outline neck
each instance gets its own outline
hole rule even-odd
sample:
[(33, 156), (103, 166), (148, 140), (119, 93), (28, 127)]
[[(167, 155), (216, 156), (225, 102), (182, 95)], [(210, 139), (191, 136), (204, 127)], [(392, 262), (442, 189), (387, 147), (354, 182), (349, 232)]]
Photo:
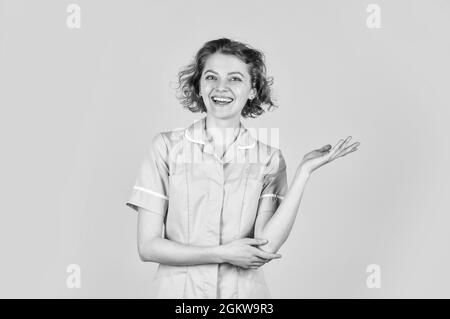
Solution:
[(215, 118), (207, 115), (205, 123), (206, 128), (207, 136), (213, 139), (216, 144), (224, 144), (226, 145), (232, 143), (236, 138), (239, 133), (241, 126), (240, 117), (229, 119), (224, 120)]

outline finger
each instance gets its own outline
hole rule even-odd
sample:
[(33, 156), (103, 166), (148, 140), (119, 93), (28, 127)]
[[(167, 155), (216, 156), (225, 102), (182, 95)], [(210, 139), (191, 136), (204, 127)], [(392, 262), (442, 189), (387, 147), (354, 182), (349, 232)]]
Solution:
[(258, 250), (255, 254), (259, 257), (264, 258), (262, 259), (268, 260), (277, 259), (283, 257), (279, 254), (275, 254), (266, 252), (258, 249)]
[(335, 144), (331, 150), (330, 149), (329, 156), (330, 158), (335, 154), (338, 148), (344, 141), (345, 140), (340, 139), (336, 145)]
[(248, 238), (247, 244), (248, 243), (250, 245), (263, 245), (267, 243), (269, 241), (265, 239), (255, 238)]
[(346, 150), (342, 152), (337, 156), (336, 157), (336, 158), (344, 156), (348, 154), (357, 150), (358, 150), (358, 147), (356, 146), (354, 147), (350, 147), (346, 149)]
[(330, 153), (330, 158), (332, 159), (341, 151), (342, 147), (343, 147), (350, 141), (351, 137), (352, 136), (349, 136), (344, 140), (341, 139), (335, 146)]
[(251, 264), (256, 264), (254, 265), (259, 264), (263, 264), (267, 262), (267, 260), (262, 258), (260, 258), (258, 259), (253, 260), (252, 259)]
[(351, 145), (346, 147), (345, 148), (340, 150), (340, 152), (335, 156), (337, 157), (341, 155), (342, 153), (350, 150), (359, 146), (361, 144), (358, 142), (356, 142)]
[(269, 260), (260, 257), (258, 256), (254, 256), (254, 260), (251, 262), (260, 263), (265, 263)]
[(260, 267), (264, 265), (266, 263), (250, 263), (249, 266), (252, 267)]
[(339, 147), (337, 151), (337, 153), (338, 155), (341, 150), (345, 148), (351, 139), (352, 137), (350, 136), (349, 135)]
[(279, 254), (269, 253), (259, 249), (256, 249), (255, 254), (255, 255), (265, 259), (268, 259), (281, 258), (281, 255)]

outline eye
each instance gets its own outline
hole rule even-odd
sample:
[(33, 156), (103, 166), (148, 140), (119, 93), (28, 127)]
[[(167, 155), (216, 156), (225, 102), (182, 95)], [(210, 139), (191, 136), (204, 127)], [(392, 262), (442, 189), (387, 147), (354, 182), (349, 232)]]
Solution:
[(231, 80), (234, 81), (242, 81), (240, 77), (232, 77)]
[(215, 76), (211, 75), (207, 75), (205, 78), (206, 80), (210, 80), (215, 79)]

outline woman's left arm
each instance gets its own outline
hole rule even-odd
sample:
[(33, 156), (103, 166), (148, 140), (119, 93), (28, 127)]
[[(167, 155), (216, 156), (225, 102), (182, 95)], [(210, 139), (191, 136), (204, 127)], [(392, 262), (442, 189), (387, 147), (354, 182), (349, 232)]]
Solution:
[(273, 215), (263, 222), (259, 221), (255, 226), (255, 238), (264, 238), (268, 240), (267, 244), (258, 247), (258, 248), (275, 254), (287, 239), (291, 231), (296, 217), (306, 184), (313, 171), (325, 164), (330, 162), (337, 158), (357, 150), (360, 143), (356, 142), (349, 146), (345, 147), (351, 139), (351, 135), (344, 140), (340, 140), (332, 149), (329, 144), (317, 150), (312, 151), (304, 156), (303, 160), (297, 169), (293, 180), (289, 189), (281, 203)]

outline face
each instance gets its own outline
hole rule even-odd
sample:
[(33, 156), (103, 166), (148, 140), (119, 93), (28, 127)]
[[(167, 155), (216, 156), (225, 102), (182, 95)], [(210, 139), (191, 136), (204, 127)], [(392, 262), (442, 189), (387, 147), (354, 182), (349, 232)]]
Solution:
[(248, 71), (248, 66), (238, 58), (232, 55), (227, 55), (220, 53), (215, 53), (208, 57), (204, 67), (200, 81), (200, 92), (209, 115), (223, 119), (239, 118), (242, 110), (248, 99), (255, 97), (255, 90), (251, 88), (251, 82), (250, 75)]

